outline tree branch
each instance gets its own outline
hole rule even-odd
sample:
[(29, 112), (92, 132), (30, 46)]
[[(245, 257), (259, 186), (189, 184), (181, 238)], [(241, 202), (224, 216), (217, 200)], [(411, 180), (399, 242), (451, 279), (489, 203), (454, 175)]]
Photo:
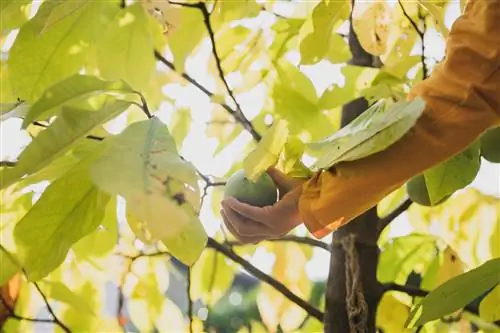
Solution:
[(413, 203), (411, 199), (407, 199), (399, 206), (393, 211), (385, 217), (380, 219), (379, 219), (377, 227), (378, 229), (378, 234), (380, 235), (385, 228), (394, 220), (400, 215), (406, 211), (412, 204)]
[(17, 164), (16, 163), (15, 161), (0, 161), (0, 167), (13, 167)]
[(71, 331), (56, 315), (53, 309), (49, 303), (47, 298), (45, 294), (43, 293), (41, 289), (37, 283), (33, 281), (32, 283), (35, 287), (41, 296), (46, 306), (48, 311), (52, 317), (54, 321), (63, 331), (67, 333), (71, 333)]
[(189, 328), (189, 333), (193, 333), (193, 302), (191, 298), (191, 279), (192, 277), (191, 273), (191, 269), (192, 268), (188, 267), (187, 272), (187, 280), (186, 291), (188, 304), (188, 308)]
[(2, 304), (9, 313), (8, 318), (14, 319), (20, 321), (25, 321), (34, 322), (45, 323), (58, 324), (52, 319), (42, 319), (26, 317), (18, 315), (14, 312), (14, 309), (12, 309), (2, 295), (0, 295), (0, 300)]
[[(330, 246), (326, 243), (312, 238), (292, 235), (287, 235), (289, 236), (285, 236), (278, 239), (274, 239), (266, 240), (268, 242), (292, 242), (299, 243), (316, 247), (320, 248), (327, 251), (330, 251)], [(243, 246), (248, 244), (242, 244), (241, 242), (237, 241), (229, 241), (224, 244), (230, 246)]]
[(260, 280), (266, 283), (274, 288), (284, 296), (307, 312), (311, 316), (322, 322), (324, 314), (319, 310), (306, 301), (296, 295), (280, 282), (276, 280), (248, 262), (247, 260), (240, 256), (231, 249), (219, 243), (212, 238), (208, 239), (207, 247), (213, 249), (226, 256), (226, 257), (239, 264), (246, 270)]

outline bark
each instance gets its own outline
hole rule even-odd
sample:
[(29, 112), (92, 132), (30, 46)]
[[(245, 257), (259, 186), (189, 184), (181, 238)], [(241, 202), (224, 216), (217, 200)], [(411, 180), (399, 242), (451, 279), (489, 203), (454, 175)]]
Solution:
[[(376, 310), (382, 296), (382, 288), (377, 279), (377, 269), (379, 258), (379, 250), (377, 245), (378, 231), (377, 233), (378, 216), (374, 207), (334, 233), (332, 237), (332, 249), (329, 274), (326, 291), (324, 329), (326, 333), (376, 333)], [(346, 277), (352, 265), (359, 265), (359, 277), (362, 301), (357, 303), (358, 310), (363, 301), (366, 306), (367, 317), (363, 319), (359, 316), (350, 319), (357, 323), (366, 322), (363, 326), (356, 329), (351, 328), (348, 313), (348, 303), (346, 299), (348, 288), (352, 288), (352, 283), (346, 286)], [(351, 26), (349, 34), (349, 44), (353, 57), (348, 64), (367, 67), (381, 67), (380, 59), (367, 53), (361, 46)], [(368, 103), (363, 97), (344, 105), (342, 112), (342, 126), (345, 126), (368, 108)], [(357, 262), (352, 262), (347, 263), (349, 255), (340, 243), (354, 235), (354, 252), (357, 256)]]

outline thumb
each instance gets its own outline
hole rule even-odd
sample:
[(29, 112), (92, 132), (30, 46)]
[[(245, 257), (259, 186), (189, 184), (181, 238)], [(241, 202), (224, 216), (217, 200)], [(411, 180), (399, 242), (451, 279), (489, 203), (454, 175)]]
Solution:
[(302, 179), (298, 179), (288, 176), (284, 173), (273, 167), (269, 167), (271, 168), (268, 168), (267, 173), (272, 179), (279, 190), (283, 194), (302, 184), (305, 181)]

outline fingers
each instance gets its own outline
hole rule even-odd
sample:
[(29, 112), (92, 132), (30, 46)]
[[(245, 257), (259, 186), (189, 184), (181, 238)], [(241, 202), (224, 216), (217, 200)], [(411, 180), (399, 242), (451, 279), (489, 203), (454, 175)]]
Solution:
[(221, 202), (222, 207), (227, 211), (233, 210), (239, 214), (243, 217), (255, 221), (259, 221), (264, 223), (268, 223), (267, 222), (269, 215), (266, 209), (259, 207), (257, 207), (243, 203), (234, 198), (230, 197)]
[(288, 176), (284, 173), (273, 167), (269, 167), (267, 171), (268, 175), (272, 178), (276, 186), (278, 187), (280, 194), (284, 194), (289, 191), (298, 186), (299, 186), (307, 180), (305, 179), (295, 178)]
[(235, 237), (242, 243), (256, 243), (265, 239), (270, 232), (266, 226), (254, 221), (248, 220), (241, 217), (236, 213), (230, 210), (221, 210), (221, 215), (224, 223), (227, 228), (231, 233)]

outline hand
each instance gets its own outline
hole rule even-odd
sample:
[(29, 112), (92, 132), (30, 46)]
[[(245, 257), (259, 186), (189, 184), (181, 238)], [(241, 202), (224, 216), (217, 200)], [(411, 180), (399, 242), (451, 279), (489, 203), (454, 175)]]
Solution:
[(223, 200), (221, 214), (225, 225), (230, 232), (242, 243), (256, 243), (263, 240), (280, 238), (285, 235), (301, 223), (298, 208), (299, 199), (302, 192), (302, 185), (307, 179), (292, 178), (274, 168), (269, 168), (267, 172), (273, 180), (279, 191), (280, 200), (272, 206), (260, 207), (252, 206), (239, 201), (232, 197)]

